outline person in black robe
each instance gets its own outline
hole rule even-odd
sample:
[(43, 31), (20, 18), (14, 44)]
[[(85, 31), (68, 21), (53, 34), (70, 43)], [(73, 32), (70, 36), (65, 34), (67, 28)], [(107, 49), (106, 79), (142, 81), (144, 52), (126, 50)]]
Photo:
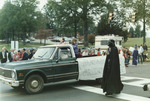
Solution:
[(123, 85), (121, 81), (120, 74), (120, 63), (119, 59), (118, 50), (116, 46), (115, 45), (115, 41), (111, 39), (110, 41), (109, 39), (108, 47), (109, 45), (108, 52), (105, 63), (104, 68), (103, 75), (103, 79), (101, 87), (102, 87), (104, 93), (105, 91), (106, 93), (105, 95), (119, 94), (123, 88)]

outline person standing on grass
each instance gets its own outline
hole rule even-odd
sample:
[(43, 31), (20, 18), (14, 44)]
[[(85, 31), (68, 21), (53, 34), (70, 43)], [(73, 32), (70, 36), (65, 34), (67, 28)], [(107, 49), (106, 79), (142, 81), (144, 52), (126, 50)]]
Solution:
[(144, 49), (143, 56), (143, 61), (145, 61), (147, 57), (146, 52), (147, 54), (148, 48), (146, 44), (147, 43), (144, 43), (143, 48)]
[(120, 76), (120, 64), (118, 50), (116, 46), (115, 45), (115, 41), (111, 39), (110, 41), (109, 39), (109, 45), (108, 43), (109, 49), (108, 47), (108, 52), (105, 63), (104, 68), (103, 74), (103, 78), (101, 88), (104, 90), (102, 91), (107, 93), (105, 94), (106, 96), (114, 94), (119, 94), (122, 90), (124, 85), (122, 84)]
[(128, 48), (126, 48), (127, 50), (127, 57), (128, 55), (127, 59), (127, 63), (129, 66), (130, 58), (131, 54)]
[[(144, 50), (142, 46), (143, 45), (139, 46), (138, 51), (138, 62), (139, 64), (141, 60), (141, 64), (143, 64), (143, 54)], [(140, 61), (139, 62), (139, 60), (140, 60)]]
[(128, 67), (128, 57), (126, 48), (124, 48), (123, 51), (123, 55), (125, 59), (125, 67)]
[(137, 59), (138, 55), (137, 44), (135, 44), (135, 48), (132, 54), (133, 58), (132, 63), (132, 65), (135, 65), (136, 67), (137, 63)]
[(148, 49), (146, 43), (144, 43), (143, 47), (144, 51), (148, 51)]

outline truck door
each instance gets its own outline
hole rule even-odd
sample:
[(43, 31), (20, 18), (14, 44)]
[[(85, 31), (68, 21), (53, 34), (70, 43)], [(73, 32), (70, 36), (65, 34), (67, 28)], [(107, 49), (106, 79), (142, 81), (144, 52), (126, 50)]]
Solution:
[(60, 81), (72, 79), (77, 79), (78, 77), (78, 65), (75, 58), (72, 57), (70, 48), (68, 47), (64, 47), (62, 48), (58, 48), (58, 49), (54, 57), (54, 60), (56, 60), (56, 64), (54, 64), (53, 68), (55, 73), (54, 74), (54, 81)]

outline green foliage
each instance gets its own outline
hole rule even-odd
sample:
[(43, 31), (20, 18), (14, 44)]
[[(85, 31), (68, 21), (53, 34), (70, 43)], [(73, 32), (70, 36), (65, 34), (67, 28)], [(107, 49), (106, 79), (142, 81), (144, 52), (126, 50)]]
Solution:
[[(135, 44), (139, 45), (138, 46), (142, 44), (143, 44), (143, 42), (142, 38), (128, 38), (127, 42), (125, 42), (123, 43), (123, 47), (129, 47), (127, 48), (132, 47), (134, 47)], [(150, 39), (149, 38), (145, 39), (147, 40), (146, 45), (147, 43), (148, 48), (150, 48)]]
[(135, 29), (135, 33), (136, 37), (139, 37), (137, 38), (142, 37), (141, 25), (137, 25)]
[(136, 14), (136, 20), (137, 22), (135, 23), (138, 23), (138, 21), (142, 21), (144, 16), (145, 16), (146, 20), (146, 23), (149, 27), (150, 25), (150, 9), (149, 11), (150, 5), (150, 1), (148, 0), (124, 0), (120, 1), (121, 3), (122, 10), (123, 9), (130, 9), (130, 11), (132, 10), (131, 14), (129, 11), (126, 10), (126, 12), (124, 12), (130, 14), (130, 19), (129, 20), (131, 23), (132, 13), (135, 12)]
[(134, 31), (133, 27), (130, 27), (129, 31), (130, 37), (135, 38), (139, 37), (137, 38), (142, 37), (143, 37), (142, 33), (143, 33), (141, 29), (141, 25), (137, 25)]
[(130, 27), (129, 31), (130, 37), (134, 37), (134, 31), (133, 27)]
[[(68, 36), (72, 36), (76, 37), (78, 33), (84, 36), (84, 46), (88, 46), (88, 34), (92, 33), (101, 35), (112, 34), (123, 36), (126, 41), (127, 39), (128, 34), (127, 30), (123, 30), (126, 25), (131, 22), (132, 14), (133, 11), (137, 12), (136, 13), (136, 18), (137, 22), (134, 24), (138, 26), (134, 29), (130, 29), (129, 34), (130, 32), (130, 36), (135, 37), (142, 37), (142, 33), (141, 28), (138, 24), (138, 22), (142, 20), (145, 14), (145, 16), (147, 25), (150, 25), (150, 11), (149, 9), (150, 5), (150, 1), (146, 0), (134, 0), (133, 1), (129, 0), (61, 0), (61, 2), (59, 2), (55, 0), (48, 0), (48, 2), (44, 7), (45, 11), (45, 15), (41, 13), (41, 12), (37, 10), (37, 4), (40, 3), (36, 0), (12, 0), (10, 3), (9, 0), (8, 0), (0, 11), (0, 39), (4, 39), (8, 42), (12, 40), (20, 39), (20, 36), (25, 42), (25, 38), (29, 38), (32, 33), (37, 33), (39, 29), (52, 29), (56, 36), (57, 35)], [(110, 12), (114, 14), (114, 18), (111, 23), (112, 24), (108, 24), (108, 20)], [(99, 21), (98, 24), (98, 28), (94, 22), (95, 22)], [(144, 8), (144, 1), (145, 1), (145, 11)], [(28, 34), (29, 36), (26, 35)]]
[[(106, 4), (105, 0), (70, 0), (72, 1), (64, 0), (60, 1), (62, 2), (57, 2), (54, 0), (49, 0), (48, 5), (47, 3), (46, 9), (45, 7), (47, 13), (46, 13), (49, 17), (47, 18), (49, 18), (51, 22), (55, 22), (55, 26), (59, 29), (57, 29), (58, 34), (59, 32), (64, 33), (69, 29), (73, 28), (75, 36), (76, 37), (77, 30), (80, 30), (80, 26), (79, 22), (82, 23), (83, 32), (84, 38), (84, 45), (87, 46), (88, 46), (88, 32), (90, 32), (89, 27), (91, 23), (92, 25), (94, 20), (93, 17), (94, 16), (99, 15), (104, 11), (101, 11), (105, 9), (102, 7)], [(93, 16), (91, 16), (92, 14)]]
[(101, 19), (98, 24), (97, 31), (98, 35), (107, 35), (112, 34), (116, 35), (123, 36), (125, 41), (126, 41), (129, 33), (125, 30), (123, 30), (123, 26), (124, 28), (123, 24), (116, 21), (112, 21), (109, 25), (108, 20), (108, 16), (107, 15), (103, 15), (101, 18)]
[(40, 21), (46, 22), (43, 20), (44, 18), (41, 12), (37, 11), (37, 6), (38, 2), (35, 0), (14, 0), (10, 2), (8, 1), (6, 1), (3, 7), (0, 12), (0, 33), (3, 37), (8, 39), (8, 41), (15, 40), (16, 40), (17, 37), (19, 39), (21, 36), (24, 41), (25, 41), (25, 38), (27, 38), (27, 33), (35, 32), (40, 28), (44, 26), (44, 24)]

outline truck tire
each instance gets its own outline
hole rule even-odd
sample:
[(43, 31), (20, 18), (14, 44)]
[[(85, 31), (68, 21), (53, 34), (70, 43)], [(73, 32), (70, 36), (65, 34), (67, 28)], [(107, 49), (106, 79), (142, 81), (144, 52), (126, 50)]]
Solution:
[(25, 89), (27, 93), (32, 94), (40, 93), (44, 87), (44, 82), (43, 78), (39, 75), (32, 75), (30, 76), (29, 76), (25, 82)]

